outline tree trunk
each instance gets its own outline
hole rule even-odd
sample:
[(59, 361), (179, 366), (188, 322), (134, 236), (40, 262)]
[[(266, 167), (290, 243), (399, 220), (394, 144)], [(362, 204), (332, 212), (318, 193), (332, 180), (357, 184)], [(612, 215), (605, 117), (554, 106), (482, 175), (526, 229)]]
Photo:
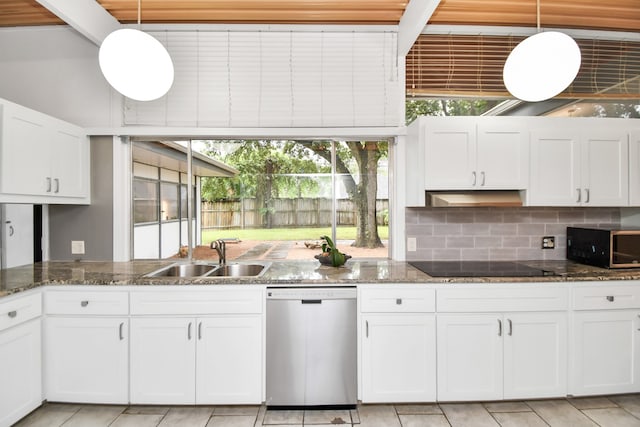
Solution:
[[(341, 179), (354, 203), (356, 219), (356, 238), (352, 246), (357, 247), (377, 248), (383, 246), (377, 230), (376, 212), (378, 148), (375, 142), (363, 142), (348, 141), (347, 145), (357, 164), (360, 175), (359, 183), (354, 179), (343, 160), (337, 157), (336, 162), (336, 171), (342, 175)], [(331, 163), (331, 153), (327, 150), (313, 150), (313, 151)]]
[(352, 197), (356, 208), (356, 238), (352, 246), (357, 247), (377, 248), (383, 246), (377, 230), (376, 205), (377, 189), (377, 172), (378, 150), (375, 142), (347, 142), (348, 145), (358, 165), (360, 175), (360, 179), (357, 184), (355, 193)]

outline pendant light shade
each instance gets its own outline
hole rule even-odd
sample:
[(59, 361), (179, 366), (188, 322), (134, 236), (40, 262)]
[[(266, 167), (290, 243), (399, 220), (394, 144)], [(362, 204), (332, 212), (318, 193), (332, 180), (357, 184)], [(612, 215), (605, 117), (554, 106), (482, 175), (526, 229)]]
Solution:
[(99, 64), (102, 72), (109, 84), (120, 93), (129, 98), (139, 101), (149, 101), (157, 99), (165, 95), (172, 86), (174, 78), (174, 68), (170, 55), (162, 44), (154, 37), (144, 32), (133, 29), (121, 29), (113, 32), (106, 37), (100, 46), (99, 55)]
[(579, 46), (571, 37), (561, 32), (550, 31), (538, 33), (525, 39), (516, 46), (506, 60), (503, 71), (503, 80), (508, 91), (515, 97), (528, 102), (536, 102), (552, 98), (567, 88), (574, 80), (580, 68), (581, 62), (581, 54)]

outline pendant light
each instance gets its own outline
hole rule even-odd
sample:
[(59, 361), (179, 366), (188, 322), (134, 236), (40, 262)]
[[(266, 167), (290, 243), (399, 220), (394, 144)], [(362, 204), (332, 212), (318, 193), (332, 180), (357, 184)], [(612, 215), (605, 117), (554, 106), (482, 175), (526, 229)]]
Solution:
[(580, 68), (581, 60), (581, 54), (579, 46), (570, 36), (556, 31), (540, 32), (540, 0), (537, 0), (537, 34), (529, 37), (518, 44), (509, 55), (504, 65), (503, 74), (504, 83), (510, 94), (519, 99), (529, 102), (536, 102), (552, 98), (567, 88), (574, 80)]
[(138, 0), (138, 29), (120, 29), (109, 34), (102, 43), (99, 50), (99, 65), (104, 76), (110, 85), (124, 96), (139, 101), (149, 101), (157, 99), (165, 95), (172, 86), (174, 78), (174, 68), (170, 55), (162, 44), (154, 37), (140, 30), (140, 0)]

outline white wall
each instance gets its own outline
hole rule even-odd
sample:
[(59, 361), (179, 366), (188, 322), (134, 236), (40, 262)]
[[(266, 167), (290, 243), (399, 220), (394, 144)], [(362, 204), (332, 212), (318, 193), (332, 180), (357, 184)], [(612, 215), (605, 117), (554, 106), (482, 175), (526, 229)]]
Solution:
[(98, 47), (68, 26), (50, 26), (52, 27), (4, 28), (0, 29), (0, 97), (84, 127), (103, 126), (115, 126), (121, 123), (121, 112), (122, 98), (114, 93), (100, 72), (98, 62)]

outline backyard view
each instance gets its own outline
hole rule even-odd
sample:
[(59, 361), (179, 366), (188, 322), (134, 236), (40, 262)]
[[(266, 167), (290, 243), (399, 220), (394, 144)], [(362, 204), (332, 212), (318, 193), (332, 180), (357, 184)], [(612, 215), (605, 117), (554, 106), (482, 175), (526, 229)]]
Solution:
[(320, 252), (320, 236), (335, 236), (338, 246), (342, 251), (355, 257), (388, 257), (388, 154), (386, 142), (261, 140), (233, 141), (206, 140), (193, 142), (194, 149), (237, 169), (240, 173), (232, 178), (203, 178), (201, 216), (203, 246), (196, 249), (194, 258), (217, 258), (217, 253), (207, 245), (211, 242), (222, 238), (226, 241), (227, 259), (311, 259)]

